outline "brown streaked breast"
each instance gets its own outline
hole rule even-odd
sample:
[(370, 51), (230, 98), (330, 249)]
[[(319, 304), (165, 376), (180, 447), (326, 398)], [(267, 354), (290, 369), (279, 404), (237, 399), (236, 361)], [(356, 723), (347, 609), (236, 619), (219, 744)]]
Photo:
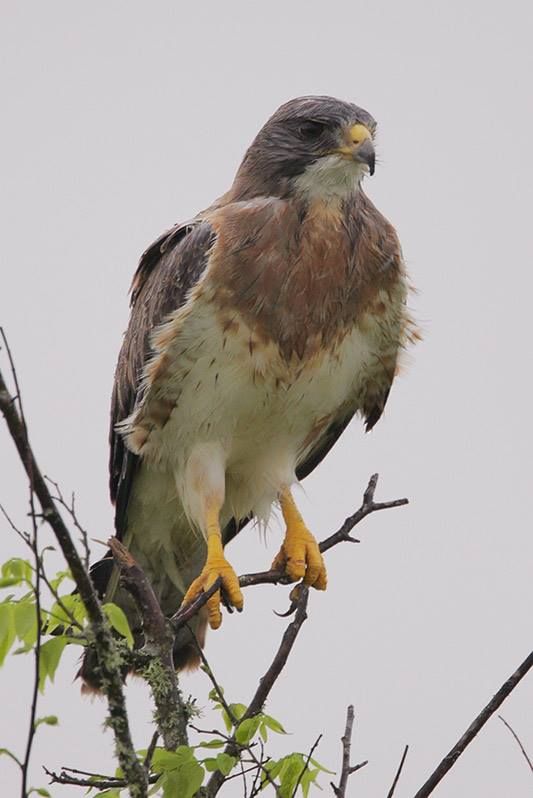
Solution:
[[(235, 311), (263, 342), (274, 341), (286, 359), (308, 357), (319, 348), (330, 347), (358, 322), (383, 290), (403, 278), (401, 253), (394, 229), (360, 191), (350, 204), (329, 204), (319, 201), (307, 206), (296, 200), (265, 199), (230, 205), (212, 212), (208, 218), (217, 235), (210, 257), (209, 279), (219, 308), (230, 319)], [(386, 312), (377, 303), (372, 312)]]

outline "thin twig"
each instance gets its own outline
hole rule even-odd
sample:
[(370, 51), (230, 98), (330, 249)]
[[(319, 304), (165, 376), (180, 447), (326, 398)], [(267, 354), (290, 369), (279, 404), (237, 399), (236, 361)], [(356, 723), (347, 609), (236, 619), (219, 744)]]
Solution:
[(323, 735), (321, 733), (312, 746), (308, 754), (302, 770), (299, 775), (296, 784), (292, 793), (292, 798), (295, 798), (297, 794), (298, 788), (304, 775), (308, 768), (309, 764), (314, 752), (318, 746), (321, 740)]
[[(50, 783), (55, 783), (63, 785), (69, 785), (81, 787), (93, 787), (101, 790), (111, 788), (121, 789), (126, 787), (130, 788), (128, 782), (123, 778), (109, 776), (100, 778), (96, 775), (85, 778), (78, 778), (70, 775), (65, 771), (76, 772), (75, 769), (68, 768), (64, 768), (58, 773), (51, 771), (45, 767), (42, 768), (50, 779)], [(146, 778), (149, 784), (155, 784), (160, 777), (160, 774), (153, 774)]]
[(523, 745), (518, 735), (507, 721), (500, 715), (497, 716), (506, 727), (509, 731), (515, 740), (519, 747), (521, 752), (527, 763), (531, 771), (533, 772), (533, 763), (530, 758)]
[(409, 748), (406, 744), (400, 762), (395, 775), (390, 789), (387, 795), (387, 798), (392, 798), (399, 780), (407, 755)]
[(200, 644), (199, 643), (192, 629), (188, 627), (191, 635), (191, 639), (201, 660), (204, 672), (206, 673), (212, 684), (219, 701), (233, 726), (237, 726), (238, 722), (225, 698), (224, 693), (221, 687), (218, 683)]
[(355, 513), (347, 518), (337, 532), (326, 539), (319, 544), (320, 551), (323, 553), (340, 542), (357, 542), (355, 539), (351, 538), (349, 534), (354, 527), (362, 521), (365, 517), (374, 512), (403, 506), (408, 504), (409, 500), (405, 498), (384, 502), (375, 502), (374, 497), (379, 477), (377, 473), (372, 475), (364, 493), (362, 505)]
[(84, 550), (84, 564), (86, 569), (89, 570), (91, 553), (88, 541), (88, 533), (81, 524), (78, 518), (75, 505), (75, 493), (72, 491), (70, 504), (66, 501), (58, 483), (46, 475), (44, 475), (44, 479), (46, 480), (54, 487), (56, 494), (53, 498), (58, 503), (68, 512), (75, 527), (80, 532), (80, 541)]
[[(34, 570), (35, 576), (35, 582), (33, 589), (35, 600), (35, 608), (37, 632), (34, 650), (34, 675), (26, 749), (22, 769), (21, 797), (25, 798), (29, 794), (28, 788), (29, 765), (36, 729), (36, 720), (41, 667), (40, 658), (42, 639), (41, 608), (41, 582), (39, 564), (38, 531), (35, 514), (33, 482), (30, 477), (30, 486), (29, 499), (33, 530), (31, 547), (33, 552), (35, 566)], [(19, 404), (21, 414), (23, 405)]]
[[(30, 760), (36, 729), (36, 718), (40, 677), (40, 657), (42, 637), (41, 622), (41, 583), (39, 569), (38, 531), (34, 500), (34, 470), (30, 467), (27, 472), (29, 487), (29, 497), (30, 515), (32, 522), (32, 534), (29, 536), (19, 533), (25, 539), (32, 550), (35, 564), (35, 584), (31, 586), (35, 597), (35, 606), (37, 633), (34, 649), (34, 674), (30, 710), (30, 717), (24, 757), (21, 767), (22, 780), (21, 785), (21, 798), (26, 798), (28, 794), (28, 781)], [(13, 358), (4, 330), (0, 328), (1, 337), (6, 350), (9, 366), (16, 392), (16, 398), (12, 404), (12, 410), (17, 413), (16, 405), (18, 405), (18, 417), (20, 421), (22, 436), (27, 448), (29, 445), (27, 427), (18, 377)]]
[(143, 766), (148, 773), (150, 771), (152, 759), (156, 748), (159, 737), (159, 732), (155, 731), (146, 752), (146, 754), (143, 762)]
[(515, 688), (533, 666), (533, 653), (532, 651), (499, 689), (493, 697), (473, 721), (461, 737), (442, 760), (413, 798), (427, 798), (452, 767), (461, 755), (494, 713)]
[(254, 716), (260, 712), (274, 684), (286, 663), (300, 629), (307, 618), (307, 609), (309, 590), (305, 585), (301, 585), (298, 598), (296, 611), (294, 619), (284, 632), (279, 648), (270, 666), (262, 678), (246, 712), (240, 722)]

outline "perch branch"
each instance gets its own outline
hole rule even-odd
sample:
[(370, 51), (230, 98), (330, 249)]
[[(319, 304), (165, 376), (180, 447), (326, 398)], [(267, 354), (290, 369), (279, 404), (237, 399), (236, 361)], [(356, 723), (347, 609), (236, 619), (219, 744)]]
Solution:
[[(336, 545), (343, 542), (359, 542), (350, 536), (350, 531), (367, 516), (377, 511), (399, 507), (408, 504), (408, 498), (403, 498), (385, 502), (375, 502), (374, 497), (379, 477), (379, 474), (373, 474), (370, 479), (363, 496), (362, 504), (356, 512), (347, 518), (337, 531), (319, 543), (320, 552), (324, 553)], [(190, 620), (207, 601), (220, 587), (220, 580), (217, 580), (208, 590), (202, 593), (189, 604), (182, 607), (174, 614), (170, 620), (176, 631)], [(259, 584), (289, 584), (290, 580), (283, 570), (270, 570), (261, 572), (247, 574), (239, 576), (239, 584), (243, 588)]]

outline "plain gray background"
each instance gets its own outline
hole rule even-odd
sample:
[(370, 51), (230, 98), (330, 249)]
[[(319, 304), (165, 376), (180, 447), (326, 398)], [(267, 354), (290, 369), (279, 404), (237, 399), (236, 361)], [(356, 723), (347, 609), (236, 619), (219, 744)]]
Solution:
[[(356, 704), (353, 758), (371, 763), (353, 778), (349, 795), (385, 797), (405, 743), (411, 746), (397, 796), (410, 797), (482, 706), (533, 647), (532, 612), (531, 460), (532, 128), (532, 11), (528, 2), (293, 2), (16, 2), (1, 2), (1, 262), (0, 316), (16, 356), (35, 451), (44, 470), (77, 495), (80, 515), (94, 538), (105, 539), (113, 527), (107, 492), (107, 424), (113, 368), (128, 314), (127, 289), (140, 252), (166, 227), (195, 213), (228, 188), (243, 152), (260, 126), (282, 101), (297, 95), (326, 93), (364, 105), (379, 121), (379, 167), (365, 190), (397, 227), (418, 295), (411, 300), (426, 339), (410, 353), (407, 370), (394, 386), (385, 416), (370, 436), (354, 421), (330, 456), (306, 482), (299, 504), (319, 539), (331, 532), (357, 506), (370, 473), (380, 471), (379, 498), (411, 497), (410, 507), (371, 517), (359, 529), (360, 547), (339, 547), (326, 556), (331, 583), (326, 594), (312, 595), (309, 620), (267, 708), (292, 734), (274, 741), (274, 751), (308, 750), (320, 732), (325, 733), (316, 758), (337, 769), (346, 704)], [(103, 728), (104, 704), (83, 700), (73, 679), (75, 656), (69, 652), (38, 714), (58, 713), (62, 725), (40, 730), (33, 760), (33, 783), (46, 784), (39, 766), (110, 770), (112, 738)], [(277, 644), (285, 625), (271, 611), (286, 609), (286, 589), (249, 588), (245, 614), (226, 618), (220, 631), (209, 635), (207, 654), (229, 699), (247, 703)], [(434, 794), (441, 796), (531, 796), (533, 778), (507, 730), (494, 718)], [(32, 663), (14, 657), (2, 673), (0, 745), (23, 751)], [(26, 486), (10, 440), (0, 424), (0, 500), (19, 523), (25, 524)], [(274, 522), (266, 545), (248, 528), (228, 550), (238, 573), (264, 569), (280, 545), (281, 529)], [(530, 675), (505, 705), (502, 712), (533, 752), (533, 679)], [(151, 710), (141, 684), (127, 688), (137, 745), (147, 744)], [(183, 688), (207, 704), (208, 680), (199, 673), (183, 678)], [(3, 795), (17, 795), (17, 775), (10, 761), (1, 759)], [(24, 550), (2, 521), (2, 559)], [(82, 795), (74, 788), (55, 786), (53, 796)], [(226, 795), (240, 795), (236, 781)]]

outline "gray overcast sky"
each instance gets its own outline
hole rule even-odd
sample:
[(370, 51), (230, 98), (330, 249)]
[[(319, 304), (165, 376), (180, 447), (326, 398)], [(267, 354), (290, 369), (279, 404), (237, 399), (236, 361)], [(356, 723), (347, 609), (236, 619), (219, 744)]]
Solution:
[[(495, 690), (533, 647), (532, 607), (531, 463), (532, 129), (532, 5), (525, 0), (462, 2), (218, 2), (9, 2), (1, 0), (1, 262), (0, 315), (16, 357), (35, 449), (45, 471), (78, 496), (79, 512), (94, 538), (105, 538), (113, 523), (107, 496), (107, 424), (112, 372), (128, 313), (126, 292), (139, 254), (163, 229), (203, 208), (228, 187), (245, 148), (261, 124), (282, 101), (301, 94), (328, 93), (364, 105), (378, 120), (380, 165), (365, 190), (397, 227), (418, 295), (411, 301), (426, 338), (411, 354), (404, 376), (395, 383), (384, 418), (370, 436), (354, 421), (330, 456), (305, 484), (301, 508), (318, 537), (324, 537), (357, 506), (369, 474), (381, 472), (380, 498), (411, 497), (410, 507), (370, 518), (359, 530), (361, 546), (335, 549), (328, 557), (328, 593), (312, 595), (310, 616), (290, 663), (268, 706), (292, 734), (278, 748), (307, 750), (321, 731), (325, 734), (316, 757), (336, 769), (346, 704), (354, 702), (357, 714), (353, 756), (371, 763), (353, 778), (350, 795), (385, 796), (405, 742), (412, 746), (397, 795), (408, 798)], [(207, 654), (230, 699), (247, 702), (285, 627), (271, 609), (285, 609), (285, 590), (249, 589), (243, 616), (226, 617), (221, 631), (209, 635)], [(39, 765), (107, 769), (113, 740), (102, 728), (104, 705), (82, 700), (73, 681), (74, 655), (69, 654), (38, 714), (59, 713), (62, 726), (40, 730), (34, 758), (34, 783), (45, 784)], [(531, 796), (533, 778), (508, 732), (494, 718), (436, 793), (440, 798)], [(14, 657), (2, 674), (0, 744), (23, 750), (31, 664)], [(0, 501), (23, 524), (26, 489), (10, 440), (0, 424)], [(256, 532), (246, 530), (230, 548), (237, 572), (264, 569), (279, 546), (281, 531), (274, 523), (265, 548)], [(531, 675), (502, 709), (533, 753), (533, 679)], [(137, 745), (148, 741), (149, 706), (140, 684), (129, 688)], [(9, 761), (0, 759), (4, 796), (17, 794), (17, 776)], [(183, 679), (183, 686), (206, 703), (206, 678), (200, 673)], [(2, 521), (2, 559), (22, 550)], [(55, 788), (54, 796), (80, 795), (74, 788)]]

